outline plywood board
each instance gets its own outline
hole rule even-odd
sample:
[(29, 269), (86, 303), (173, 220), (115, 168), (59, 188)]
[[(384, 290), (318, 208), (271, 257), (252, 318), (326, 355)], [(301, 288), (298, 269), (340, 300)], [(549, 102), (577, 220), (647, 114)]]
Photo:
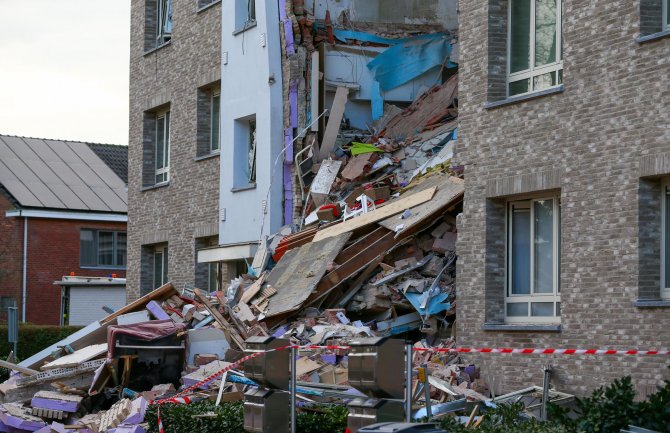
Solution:
[(329, 118), (319, 152), (319, 160), (323, 160), (327, 158), (329, 154), (333, 149), (338, 135), (348, 96), (349, 89), (346, 87), (337, 87), (332, 106), (329, 113)]
[[(380, 225), (390, 230), (400, 232), (408, 230), (419, 224), (423, 224), (437, 212), (442, 209), (461, 199), (464, 192), (464, 181), (456, 177), (444, 175), (435, 175), (416, 187), (416, 190), (437, 190), (430, 201), (420, 204), (410, 209), (411, 214), (408, 218), (400, 219), (398, 215), (387, 218), (379, 222)], [(402, 224), (402, 230), (395, 229)]]
[(437, 188), (433, 187), (417, 193), (412, 194), (390, 202), (387, 205), (347, 221), (327, 228), (318, 232), (315, 236), (313, 242), (316, 242), (330, 237), (339, 235), (343, 233), (350, 232), (356, 229), (385, 219), (401, 213), (405, 210), (421, 204), (431, 200)]
[(270, 317), (299, 309), (312, 293), (316, 286), (326, 273), (328, 266), (338, 255), (351, 235), (350, 233), (342, 233), (318, 242), (313, 242), (287, 252), (269, 274), (267, 280), (269, 284), (277, 290), (277, 294), (270, 299), (268, 312), (265, 317)]
[(62, 368), (75, 367), (82, 363), (95, 358), (106, 353), (108, 349), (107, 343), (102, 344), (97, 344), (80, 349), (71, 354), (62, 357), (48, 363), (41, 367), (41, 370), (48, 370), (58, 368)]

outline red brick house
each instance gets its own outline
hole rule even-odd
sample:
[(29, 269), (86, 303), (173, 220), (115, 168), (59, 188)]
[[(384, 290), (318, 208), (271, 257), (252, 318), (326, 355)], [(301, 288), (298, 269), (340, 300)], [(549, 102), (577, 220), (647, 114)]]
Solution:
[(126, 260), (127, 189), (127, 147), (123, 146), (8, 136), (0, 135), (0, 318), (5, 319), (7, 307), (17, 303), (21, 320), (31, 323), (57, 325), (67, 323), (67, 294), (54, 282), (71, 273), (83, 276), (106, 276), (113, 274), (125, 278)]

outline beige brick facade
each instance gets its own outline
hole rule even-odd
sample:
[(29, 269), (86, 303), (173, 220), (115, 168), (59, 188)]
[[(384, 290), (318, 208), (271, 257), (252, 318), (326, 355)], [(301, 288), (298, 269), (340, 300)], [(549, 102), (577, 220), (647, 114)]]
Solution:
[[(154, 244), (168, 244), (168, 278), (175, 286), (194, 285), (199, 281), (206, 281), (202, 274), (208, 272), (205, 265), (196, 265), (196, 245), (205, 245), (218, 235), (219, 157), (203, 151), (202, 140), (209, 136), (202, 132), (202, 116), (210, 115), (207, 106), (202, 104), (202, 99), (212, 93), (220, 81), (221, 5), (219, 1), (209, 2), (194, 0), (174, 1), (172, 37), (168, 43), (158, 48), (153, 48), (155, 22), (148, 18), (155, 13), (155, 0), (132, 0), (131, 24), (129, 170), (128, 201), (128, 297), (130, 301), (142, 293), (153, 289), (153, 272), (152, 253)], [(168, 108), (171, 112), (170, 142), (170, 179), (168, 185), (152, 188), (153, 113)]]
[[(646, 308), (635, 304), (639, 300), (660, 297), (660, 175), (670, 175), (670, 37), (639, 44), (637, 39), (648, 25), (651, 2), (623, 0), (601, 2), (563, 0), (564, 91), (490, 109), (491, 102), (501, 99), (500, 85), (505, 76), (507, 0), (460, 0), (460, 4), (459, 127), (458, 163), (465, 165), (466, 188), (463, 214), (459, 220), (458, 305), (458, 340), (461, 345), (493, 347), (545, 347), (670, 349), (670, 306)], [(560, 281), (561, 309), (560, 328), (521, 326), (504, 328), (505, 252), (505, 202), (514, 197), (526, 197), (539, 191), (561, 195), (560, 249)], [(482, 366), (484, 375), (500, 393), (542, 383), (542, 366), (548, 362), (554, 366), (553, 384), (560, 390), (582, 394), (624, 375), (632, 375), (639, 392), (644, 394), (669, 376), (669, 357), (613, 356), (551, 356), (483, 355), (465, 358)]]

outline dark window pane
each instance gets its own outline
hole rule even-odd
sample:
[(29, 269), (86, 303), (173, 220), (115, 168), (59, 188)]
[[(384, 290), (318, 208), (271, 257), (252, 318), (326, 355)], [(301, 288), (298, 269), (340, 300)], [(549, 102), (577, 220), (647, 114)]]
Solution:
[(126, 258), (127, 254), (126, 252), (127, 234), (123, 232), (117, 233), (116, 256), (116, 266), (126, 266)]
[(249, 138), (248, 161), (248, 181), (253, 184), (256, 180), (256, 151), (257, 145), (256, 122), (251, 120), (249, 123)]
[(512, 213), (512, 245), (511, 254), (512, 270), (511, 289), (510, 293), (514, 295), (521, 295), (530, 294), (530, 209), (514, 209)]
[(163, 269), (162, 271), (163, 263), (163, 254), (162, 250), (156, 250), (154, 254), (154, 288), (160, 287), (162, 285), (162, 281)]
[(509, 83), (509, 96), (512, 96), (529, 92), (530, 90), (530, 79), (525, 79)]
[(104, 232), (100, 231), (102, 232), (98, 232), (98, 264), (102, 266), (114, 266), (114, 232)]
[(163, 260), (162, 273), (162, 280), (161, 285), (167, 283), (168, 281), (168, 247), (164, 248)]
[(556, 62), (557, 6), (557, 0), (535, 0), (535, 18), (535, 66), (540, 66)]
[(530, 48), (531, 0), (511, 0), (511, 17), (510, 40), (510, 48), (511, 52), (510, 61), (510, 73), (513, 73), (526, 70), (530, 68)]
[(217, 276), (217, 272), (218, 264), (216, 263), (209, 263), (208, 266), (208, 291), (213, 292), (211, 291), (216, 291), (218, 289)]
[[(169, 167), (170, 159), (170, 112), (168, 111), (165, 115), (165, 139), (164, 146), (165, 158), (164, 156), (165, 163), (165, 167)], [(166, 176), (166, 182), (168, 179), (166, 174)]]
[(95, 240), (95, 232), (92, 230), (80, 230), (80, 260), (81, 266), (97, 266), (97, 256)]
[(211, 123), (212, 121), (211, 134), (211, 150), (214, 151), (219, 149), (220, 135), (220, 95), (217, 95), (212, 98), (212, 116)]

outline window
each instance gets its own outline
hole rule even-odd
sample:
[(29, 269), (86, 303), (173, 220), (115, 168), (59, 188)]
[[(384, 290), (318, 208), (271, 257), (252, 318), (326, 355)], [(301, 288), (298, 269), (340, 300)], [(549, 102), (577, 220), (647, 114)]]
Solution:
[(172, 0), (157, 0), (158, 4), (157, 13), (157, 26), (156, 45), (159, 46), (166, 43), (171, 39), (172, 31), (172, 16), (173, 12), (172, 5)]
[(210, 108), (211, 106), (210, 137), (210, 149), (212, 153), (218, 151), (220, 147), (220, 93), (212, 94)]
[(211, 292), (219, 290), (219, 280), (218, 278), (220, 263), (214, 262), (207, 264), (208, 268), (208, 280), (207, 291)]
[(670, 299), (670, 179), (666, 179), (662, 184), (661, 211), (662, 224), (661, 233), (661, 299)]
[(235, 18), (236, 30), (242, 30), (250, 26), (256, 22), (255, 0), (236, 0), (235, 7)]
[(234, 184), (236, 188), (242, 188), (255, 185), (256, 179), (256, 163), (257, 141), (256, 118), (254, 114), (241, 119), (236, 119), (234, 127), (234, 140), (235, 145), (234, 154), (235, 161), (234, 172)]
[(512, 202), (508, 204), (507, 219), (507, 290), (505, 304), (505, 315), (507, 323), (545, 323), (560, 321), (559, 264), (559, 239), (560, 207), (557, 196), (546, 198)]
[(510, 0), (508, 15), (508, 56), (507, 97), (543, 90), (563, 83), (562, 36), (561, 20), (562, 12), (562, 0)]
[(153, 266), (153, 287), (157, 288), (163, 285), (168, 282), (168, 246), (159, 246), (154, 249)]
[(158, 115), (156, 119), (155, 148), (155, 183), (158, 184), (164, 183), (169, 181), (170, 146), (170, 112), (168, 111)]
[(85, 267), (122, 268), (126, 266), (126, 232), (96, 230), (84, 229), (80, 231), (80, 266)]

